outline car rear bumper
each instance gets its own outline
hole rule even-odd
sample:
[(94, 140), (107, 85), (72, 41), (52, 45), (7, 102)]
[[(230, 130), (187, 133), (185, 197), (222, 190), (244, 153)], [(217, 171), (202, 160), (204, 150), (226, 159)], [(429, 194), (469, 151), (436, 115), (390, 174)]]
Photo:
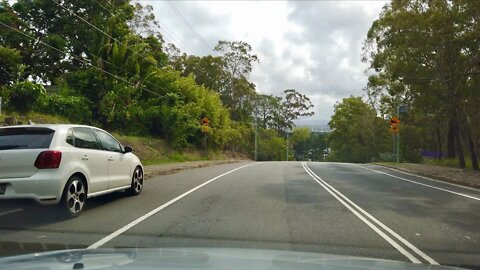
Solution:
[(32, 199), (41, 204), (45, 205), (58, 203), (60, 201), (63, 188), (65, 184), (65, 177), (61, 176), (56, 169), (50, 169), (46, 170), (40, 170), (29, 178), (10, 178), (0, 179), (0, 185), (2, 184), (6, 185), (4, 194), (0, 194), (0, 199)]

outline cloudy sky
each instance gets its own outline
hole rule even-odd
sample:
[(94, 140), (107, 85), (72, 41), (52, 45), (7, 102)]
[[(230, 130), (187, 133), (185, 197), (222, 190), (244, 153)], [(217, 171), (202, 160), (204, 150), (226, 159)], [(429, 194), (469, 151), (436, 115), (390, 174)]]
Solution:
[(202, 55), (209, 54), (219, 40), (241, 40), (247, 42), (252, 46), (254, 54), (258, 55), (260, 63), (255, 66), (250, 78), (257, 86), (257, 90), (262, 93), (277, 94), (286, 89), (294, 88), (308, 95), (315, 105), (315, 117), (303, 120), (299, 124), (326, 124), (333, 112), (333, 105), (339, 100), (350, 95), (362, 95), (366, 82), (365, 70), (367, 65), (361, 62), (361, 47), (370, 26), (377, 17), (386, 1), (293, 1), (287, 2), (269, 1), (140, 1), (140, 3), (152, 5), (166, 41), (173, 43), (189, 54)]

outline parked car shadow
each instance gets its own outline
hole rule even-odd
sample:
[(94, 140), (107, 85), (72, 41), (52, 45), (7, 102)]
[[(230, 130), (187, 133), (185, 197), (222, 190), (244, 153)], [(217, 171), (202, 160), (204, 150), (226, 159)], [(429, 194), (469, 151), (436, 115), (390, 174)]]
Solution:
[[(64, 214), (59, 205), (49, 205), (45, 206), (29, 200), (6, 200), (1, 201), (0, 210), (0, 235), (11, 232), (11, 231), (30, 230), (42, 226), (68, 220), (71, 218)], [(88, 199), (82, 214), (78, 217), (72, 219), (81, 223), (83, 215), (92, 209), (105, 206), (130, 196), (125, 192), (115, 192), (110, 194)]]
[[(131, 197), (125, 192), (115, 192), (110, 194), (88, 199), (82, 214), (79, 217), (71, 218), (65, 215), (59, 205), (54, 205), (46, 206), (40, 205), (34, 201), (24, 200), (4, 200), (0, 201), (0, 257), (56, 250), (85, 248), (90, 244), (103, 236), (103, 234), (96, 234), (81, 232), (73, 232), (68, 229), (71, 224), (81, 224), (91, 217), (90, 211), (102, 210), (101, 208), (110, 206), (118, 201)], [(50, 227), (45, 227), (49, 225), (54, 225)]]

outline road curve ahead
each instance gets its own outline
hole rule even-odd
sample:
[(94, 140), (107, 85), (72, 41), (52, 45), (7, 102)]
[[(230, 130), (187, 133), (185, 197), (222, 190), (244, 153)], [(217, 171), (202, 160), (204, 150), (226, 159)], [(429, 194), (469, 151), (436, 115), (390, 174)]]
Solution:
[(300, 162), (260, 162), (222, 165), (186, 171), (177, 174), (155, 177), (148, 180), (143, 193), (135, 198), (120, 192), (90, 200), (84, 213), (78, 218), (65, 220), (58, 217), (55, 209), (48, 207), (37, 207), (21, 202), (3, 202), (0, 206), (0, 256), (67, 248), (127, 247), (226, 247), (294, 250), (398, 260), (416, 263), (450, 265), (480, 269), (480, 191), (439, 182), (373, 165), (361, 164)]

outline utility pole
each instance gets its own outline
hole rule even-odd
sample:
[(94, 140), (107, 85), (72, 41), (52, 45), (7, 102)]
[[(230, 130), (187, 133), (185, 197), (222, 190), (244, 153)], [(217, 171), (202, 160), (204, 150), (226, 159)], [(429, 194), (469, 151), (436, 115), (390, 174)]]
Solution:
[[(399, 163), (400, 161), (400, 133), (399, 131), (396, 135), (396, 162)], [(397, 105), (397, 117), (400, 118), (400, 106), (398, 102)]]
[(398, 97), (395, 100), (396, 111), (389, 121), (391, 126), (390, 130), (393, 136), (392, 135), (393, 143), (393, 152), (392, 161), (395, 162), (399, 163), (400, 161), (400, 133), (399, 135), (400, 130), (399, 125), (401, 122), (399, 118), (400, 118), (400, 113), (401, 111), (405, 112), (405, 106), (400, 106), (400, 101)]
[(288, 134), (289, 134), (287, 130), (286, 135), (286, 161), (288, 161), (289, 160), (288, 155)]
[(392, 134), (392, 155), (391, 159), (393, 163), (394, 162), (396, 161), (396, 134)]
[(258, 102), (257, 104), (258, 100), (256, 99), (255, 98), (254, 107), (254, 111), (255, 123), (254, 121), (255, 126), (254, 143), (254, 160), (257, 161), (258, 159)]
[(207, 147), (207, 134), (205, 131), (204, 136), (204, 148), (205, 156), (208, 156)]
[(258, 135), (258, 118), (256, 113), (255, 115), (255, 137), (254, 135), (255, 141), (255, 161), (257, 161), (257, 153), (258, 145), (257, 147), (258, 141), (257, 137)]

